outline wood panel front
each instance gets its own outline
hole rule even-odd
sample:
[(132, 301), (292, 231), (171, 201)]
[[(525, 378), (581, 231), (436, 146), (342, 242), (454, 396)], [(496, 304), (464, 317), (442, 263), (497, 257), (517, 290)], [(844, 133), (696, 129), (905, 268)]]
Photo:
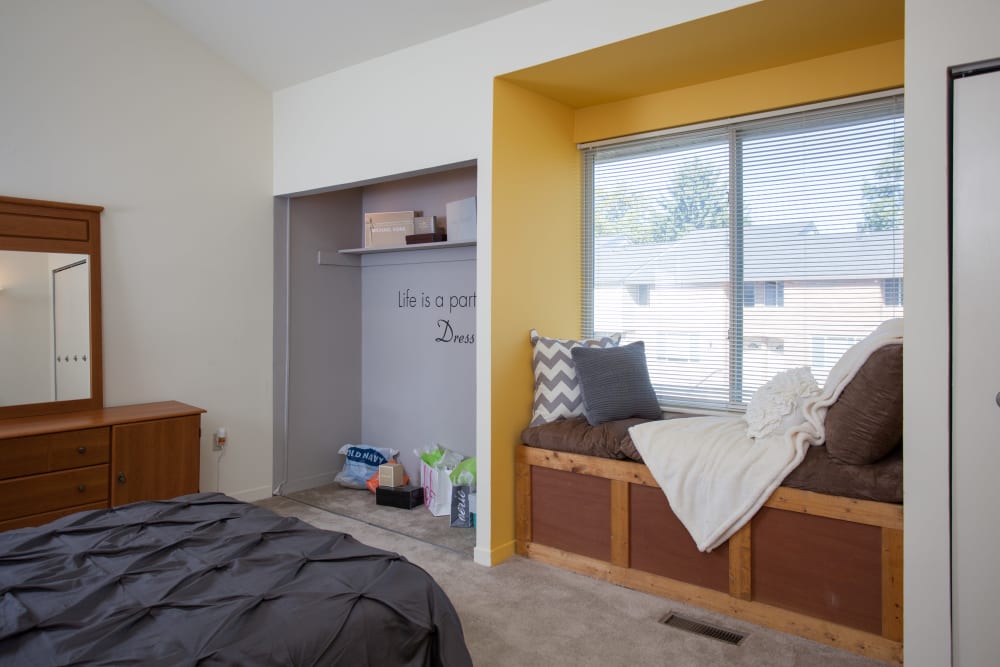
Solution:
[(882, 632), (881, 574), (882, 556), (882, 529), (877, 527), (764, 507), (751, 521), (753, 600), (804, 613), (814, 617), (877, 634)]
[(108, 498), (108, 465), (98, 465), (89, 467), (12, 479), (0, 482), (0, 520), (12, 519), (87, 504), (104, 501)]
[(50, 435), (49, 456), (49, 464), (50, 470), (61, 470), (109, 462), (110, 452), (110, 428), (105, 428), (54, 434)]
[(106, 428), (101, 428), (25, 437), (6, 440), (0, 440), (0, 479), (7, 479), (21, 476), (107, 463), (109, 459), (110, 431)]
[(38, 514), (0, 521), (0, 531), (3, 531), (27, 527), (42, 525), (59, 518), (85, 510), (104, 509), (108, 507), (107, 500), (101, 502), (91, 503)]
[(146, 500), (166, 499), (199, 491), (200, 450), (200, 414), (182, 417), (118, 425), (112, 427), (112, 455), (111, 506)]
[(729, 591), (729, 547), (728, 542), (708, 554), (698, 550), (688, 531), (672, 511), (662, 489), (632, 484), (630, 490), (630, 528), (631, 568), (724, 592)]
[(611, 561), (611, 489), (610, 480), (533, 466), (531, 473), (531, 524), (532, 541), (562, 550), (605, 561)]
[[(5, 236), (54, 239), (58, 240), (87, 241), (88, 237), (89, 222), (86, 218), (78, 219), (63, 217), (15, 214), (8, 214), (0, 217), (0, 235)], [(39, 225), (40, 219), (44, 221), (43, 225)]]

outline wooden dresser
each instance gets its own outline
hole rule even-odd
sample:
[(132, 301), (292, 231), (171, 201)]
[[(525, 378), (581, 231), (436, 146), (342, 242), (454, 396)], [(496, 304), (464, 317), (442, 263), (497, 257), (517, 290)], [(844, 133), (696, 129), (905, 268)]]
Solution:
[(203, 409), (173, 401), (168, 401), (49, 415), (0, 420), (0, 530), (37, 525), (80, 510), (104, 508), (142, 500), (163, 499), (199, 491), (200, 461), (200, 420)]

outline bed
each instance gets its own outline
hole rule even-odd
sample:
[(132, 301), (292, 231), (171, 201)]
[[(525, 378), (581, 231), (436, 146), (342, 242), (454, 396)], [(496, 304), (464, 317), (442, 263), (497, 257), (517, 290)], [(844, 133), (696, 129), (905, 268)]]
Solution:
[(0, 663), (40, 665), (333, 665), (472, 665), (459, 619), (446, 594), (428, 574), (399, 555), (363, 545), (346, 534), (317, 529), (303, 522), (215, 492), (78, 513), (42, 526), (0, 533)]
[(724, 542), (708, 550), (700, 550), (630, 437), (640, 425), (686, 420), (684, 415), (665, 413), (659, 421), (646, 418), (619, 419), (593, 424), (578, 416), (531, 425), (522, 432), (522, 445), (516, 448), (516, 545), (519, 554), (607, 581), (698, 606), (885, 661), (902, 663), (903, 506), (902, 499), (902, 343), (878, 347), (850, 378), (826, 413), (826, 444), (807, 448), (803, 459), (763, 501), (761, 507)]

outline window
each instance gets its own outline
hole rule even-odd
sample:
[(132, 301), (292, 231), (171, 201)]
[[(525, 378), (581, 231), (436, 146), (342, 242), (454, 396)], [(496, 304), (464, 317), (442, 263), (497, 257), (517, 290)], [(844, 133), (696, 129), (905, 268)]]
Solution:
[(764, 295), (764, 305), (767, 306), (779, 307), (784, 305), (784, 285), (783, 281), (766, 281), (763, 283)]
[(743, 292), (744, 298), (744, 307), (752, 307), (756, 305), (779, 307), (784, 305), (784, 281), (745, 282)]
[(883, 305), (890, 307), (903, 307), (903, 284), (901, 278), (886, 278), (882, 280), (882, 285)]
[(650, 285), (646, 284), (636, 284), (627, 286), (628, 292), (634, 304), (640, 306), (649, 306), (650, 290)]
[(811, 366), (815, 375), (818, 370), (825, 376), (846, 350), (862, 339), (859, 337), (827, 336), (817, 335), (812, 337), (811, 357)]
[[(671, 362), (680, 362), (684, 363), (697, 362), (699, 354), (699, 338), (697, 333), (677, 332), (665, 332), (662, 337), (662, 357)], [(655, 355), (659, 357), (657, 346), (653, 345), (652, 349)]]
[(866, 100), (583, 146), (585, 185), (584, 331), (622, 331), (623, 343), (645, 340), (650, 374), (662, 404), (741, 410), (756, 389), (781, 370), (810, 365), (820, 385), (848, 342), (864, 337), (885, 319), (902, 315), (902, 142), (902, 96), (885, 96)]

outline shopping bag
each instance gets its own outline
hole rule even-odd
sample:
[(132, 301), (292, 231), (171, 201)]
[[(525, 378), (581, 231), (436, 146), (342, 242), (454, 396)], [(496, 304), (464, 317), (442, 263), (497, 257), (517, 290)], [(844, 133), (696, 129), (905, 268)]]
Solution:
[(453, 485), (450, 478), (451, 469), (432, 467), (425, 462), (421, 460), (420, 469), (421, 484), (424, 490), (424, 503), (434, 516), (443, 516), (450, 515), (452, 491)]
[(471, 498), (471, 487), (467, 485), (455, 485), (453, 489), (451, 504), (451, 527), (472, 527), (470, 502)]

